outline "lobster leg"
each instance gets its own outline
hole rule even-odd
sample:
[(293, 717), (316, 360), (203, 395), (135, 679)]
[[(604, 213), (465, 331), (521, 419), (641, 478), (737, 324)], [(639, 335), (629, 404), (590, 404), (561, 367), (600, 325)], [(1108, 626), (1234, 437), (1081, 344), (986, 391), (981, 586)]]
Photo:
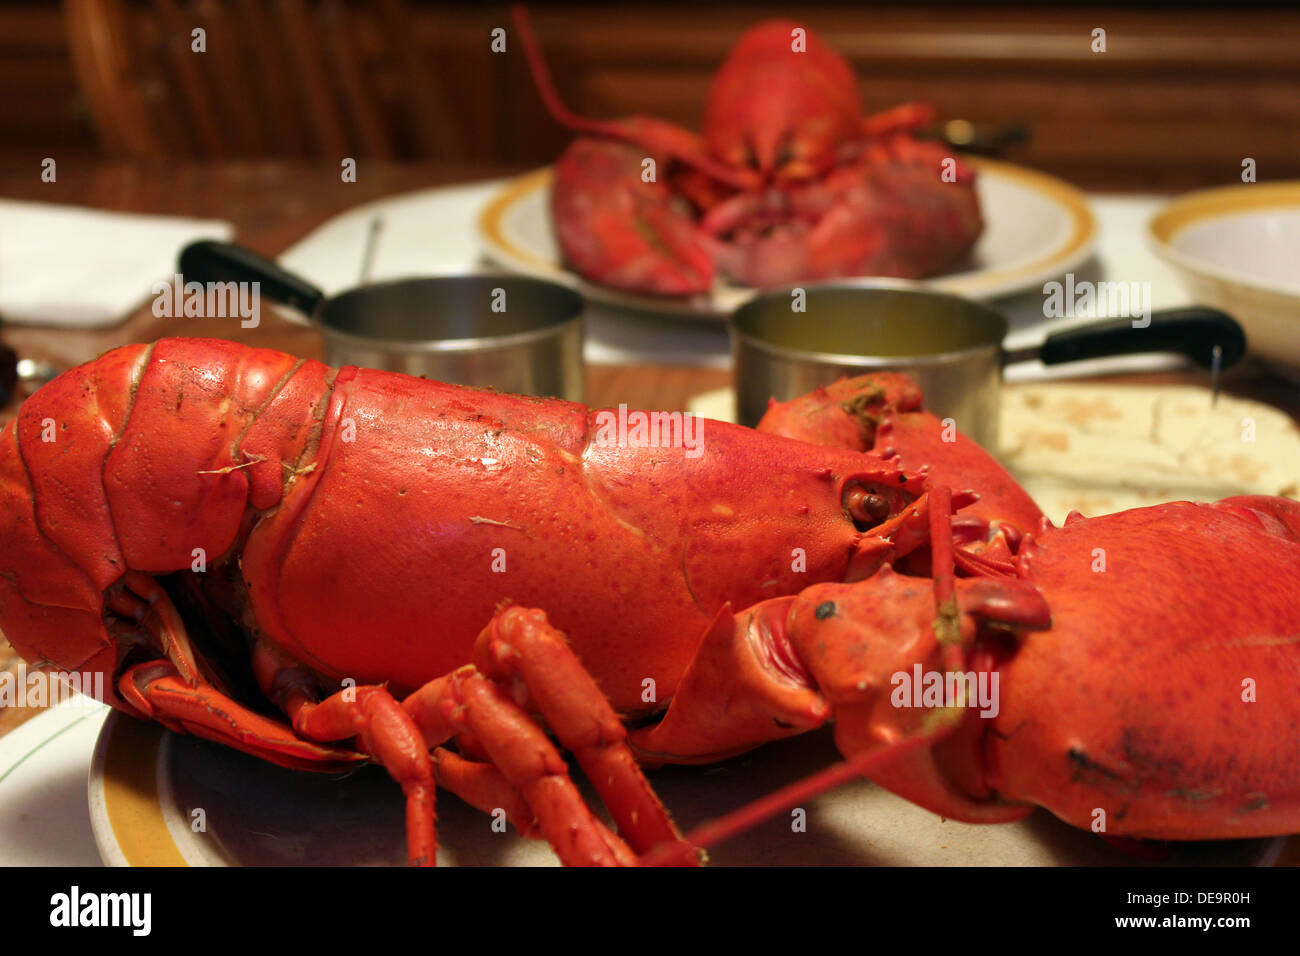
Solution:
[(190, 685), (178, 676), (173, 666), (164, 659), (130, 667), (118, 681), (117, 692), (145, 715), (180, 733), (188, 733), (229, 746), (277, 765), (292, 769), (326, 771), (342, 770), (364, 761), (364, 756), (354, 752), (325, 747), (301, 738), (283, 724), (250, 710), (209, 684)]
[(289, 710), (294, 728), (305, 737), (324, 741), (357, 738), (360, 748), (381, 763), (401, 786), (407, 800), (408, 853), (412, 866), (434, 865), (436, 858), (435, 813), (434, 805), (435, 789), (431, 760), (418, 730), (407, 713), (385, 688), (372, 685), (341, 691), (317, 704), (300, 697)]
[(202, 682), (186, 628), (177, 609), (160, 585), (149, 575), (136, 571), (127, 571), (123, 579), (124, 588), (107, 598), (107, 606), (120, 618), (128, 618), (146, 630), (165, 654), (183, 680), (192, 688)]
[[(566, 862), (628, 863), (633, 853), (590, 814), (573, 787), (560, 755), (522, 707), (527, 704), (539, 711), (563, 746), (572, 752), (605, 802), (631, 846), (639, 853), (655, 844), (681, 841), (677, 831), (641, 772), (625, 742), (626, 732), (605, 698), (561, 635), (541, 611), (508, 606), (499, 612), (481, 634), (475, 646), (474, 664), (420, 689), (404, 702), (432, 746), (455, 733), (469, 732), (537, 816), (539, 826)], [(471, 781), (464, 766), (447, 762), (445, 770), (461, 774), (463, 787), (481, 787), (486, 796), (499, 791), (499, 782), (482, 772)], [(470, 802), (483, 807), (482, 797), (467, 796)], [(512, 687), (514, 700), (502, 688)]]
[[(384, 687), (369, 685), (348, 688), (316, 703), (313, 676), (273, 646), (260, 642), (254, 647), (253, 664), (260, 685), (291, 719), (294, 734), (275, 722), (250, 714), (209, 687), (187, 688), (167, 661), (151, 665), (165, 671), (152, 681), (144, 701), (127, 686), (122, 691), (137, 706), (156, 704), (150, 715), (167, 722), (168, 716), (181, 715), (181, 729), (212, 737), (282, 764), (288, 763), (278, 753), (247, 746), (245, 731), (236, 741), (192, 722), (207, 716), (217, 729), (256, 718), (280, 748), (311, 747), (310, 741), (356, 740), (358, 750), (382, 764), (402, 787), (407, 799), (408, 846), (412, 865), (432, 865), (436, 857), (434, 772), (454, 792), (482, 810), (501, 808), (525, 836), (538, 827), (567, 864), (631, 863), (634, 853), (589, 812), (568, 777), (565, 762), (533, 720), (498, 686), (468, 666), (426, 685), (400, 705)], [(489, 756), (496, 766), (469, 761), (438, 747), (431, 757), (428, 747), (454, 736)]]
[(297, 734), (312, 741), (338, 741), (356, 738), (358, 749), (384, 766), (401, 787), (407, 800), (408, 857), (412, 866), (436, 865), (436, 848), (434, 800), (436, 791), (431, 760), (418, 726), (384, 686), (366, 685), (348, 687), (318, 702), (316, 696), (317, 683), (308, 671), (264, 641), (255, 643), (253, 653), (253, 671), (264, 692), (285, 712)]
[(107, 605), (117, 618), (110, 626), (119, 639), (159, 647), (167, 656), (129, 667), (117, 681), (117, 693), (141, 713), (180, 733), (191, 733), (232, 747), (288, 768), (326, 770), (344, 768), (364, 758), (355, 753), (324, 747), (300, 738), (282, 724), (248, 709), (207, 681), (200, 672), (183, 621), (166, 592), (146, 573), (126, 572), (123, 588), (107, 598)]
[(936, 113), (933, 104), (917, 101), (910, 101), (865, 117), (861, 121), (861, 132), (870, 137), (879, 137), (901, 133), (912, 133), (935, 121)]
[(569, 647), (562, 633), (551, 625), (542, 611), (511, 607), (499, 612), (480, 638), (475, 650), (475, 664), (485, 675), (499, 681), (523, 681), (530, 699), (565, 746), (572, 752), (607, 805), (628, 841), (637, 851), (667, 840), (680, 840), (679, 834), (636, 762), (626, 743), (626, 730), (593, 679)]
[(497, 684), (481, 675), (471, 664), (424, 686), (406, 699), (403, 705), (419, 727), (427, 744), (435, 744), (467, 729), (482, 744), (500, 775), (482, 774), (472, 779), (469, 767), (447, 764), (446, 758), (440, 758), (448, 777), (459, 777), (464, 798), (481, 809), (494, 809), (503, 790), (502, 781), (522, 798), (529, 810), (516, 816), (536, 820), (539, 828), (565, 865), (626, 865), (634, 858), (630, 849), (589, 811), (570, 779), (564, 759), (534, 720)]
[(309, 673), (265, 643), (254, 645), (253, 668), (263, 689), (291, 717), (292, 729), (245, 708), (207, 681), (200, 672), (183, 620), (165, 591), (149, 575), (129, 571), (124, 577), (125, 588), (109, 598), (108, 607), (119, 617), (118, 629), (133, 621), (168, 657), (129, 668), (119, 682), (118, 692), (136, 708), (178, 732), (187, 732), (235, 747), (285, 767), (331, 770), (364, 759), (362, 754), (322, 747), (315, 743), (358, 738), (361, 750), (382, 763), (406, 793), (408, 846), (412, 865), (431, 865), (435, 859), (434, 801), (435, 789), (431, 762), (418, 728), (385, 688), (372, 686), (348, 688), (317, 704), (314, 699), (316, 683)]
[(523, 837), (539, 837), (538, 822), (532, 810), (519, 792), (496, 766), (490, 763), (467, 759), (455, 752), (443, 747), (435, 747), (432, 753), (435, 773), (439, 786), (454, 793), (466, 802), (489, 815), (503, 809), (508, 820)]

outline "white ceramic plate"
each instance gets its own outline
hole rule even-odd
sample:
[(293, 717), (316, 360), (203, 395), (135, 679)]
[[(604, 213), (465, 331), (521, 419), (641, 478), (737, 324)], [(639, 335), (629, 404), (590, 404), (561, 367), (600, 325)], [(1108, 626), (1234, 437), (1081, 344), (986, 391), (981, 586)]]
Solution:
[(93, 699), (78, 694), (36, 716), (0, 737), (0, 867), (50, 866), (100, 866), (87, 801), (87, 772), (96, 740), (109, 708)]
[[(947, 292), (991, 299), (1030, 289), (1074, 269), (1092, 253), (1096, 230), (1095, 220), (1082, 193), (1060, 180), (1029, 169), (990, 160), (970, 160), (978, 169), (977, 188), (986, 225), (965, 269), (919, 283), (923, 286)], [(593, 300), (617, 306), (712, 319), (722, 318), (753, 294), (753, 290), (720, 281), (709, 296), (678, 298), (635, 295), (587, 282), (563, 266), (550, 224), (549, 199), (552, 170), (548, 168), (524, 175), (503, 187), (485, 206), (478, 223), (485, 254), (496, 263), (530, 275), (568, 283)]]
[[(401, 791), (380, 768), (368, 767), (346, 777), (287, 771), (199, 738), (176, 736), (159, 727), (112, 713), (97, 744), (91, 779), (91, 799), (96, 839), (106, 862), (116, 865), (358, 865), (405, 864)], [(792, 815), (785, 814), (709, 852), (712, 863), (725, 865), (1129, 865), (1141, 862), (1041, 811), (1018, 823), (986, 827), (946, 821), (860, 779), (805, 804), (805, 831), (795, 831)], [(688, 829), (839, 759), (828, 730), (782, 741), (716, 766), (663, 768), (648, 775), (678, 824)], [(492, 829), (492, 819), (442, 792), (437, 802), (440, 865), (557, 865), (547, 844)], [(1293, 847), (1278, 839), (1181, 844), (1167, 864), (1268, 864), (1290, 857)], [(592, 806), (599, 806), (584, 780), (579, 786)]]
[(1283, 373), (1300, 382), (1300, 182), (1244, 184), (1192, 193), (1169, 202), (1151, 217), (1147, 228), (1148, 242), (1155, 253), (1177, 269), (1195, 300), (1218, 307), (1235, 316), (1245, 329), (1251, 351), (1274, 364)]

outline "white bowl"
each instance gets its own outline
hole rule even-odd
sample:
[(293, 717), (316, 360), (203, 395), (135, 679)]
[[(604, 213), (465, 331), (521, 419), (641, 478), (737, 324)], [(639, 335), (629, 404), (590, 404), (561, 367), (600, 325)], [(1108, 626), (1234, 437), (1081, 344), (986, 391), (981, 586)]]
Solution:
[(1179, 271), (1197, 303), (1219, 307), (1236, 317), (1246, 331), (1250, 350), (1289, 377), (1300, 382), (1300, 182), (1239, 184), (1189, 194), (1164, 205), (1148, 222), (1148, 240), (1154, 252)]

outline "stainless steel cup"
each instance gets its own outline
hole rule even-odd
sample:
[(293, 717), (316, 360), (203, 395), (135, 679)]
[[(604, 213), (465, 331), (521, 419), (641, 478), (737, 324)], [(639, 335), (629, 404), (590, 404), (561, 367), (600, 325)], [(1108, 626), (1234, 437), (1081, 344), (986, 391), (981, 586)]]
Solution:
[(554, 282), (509, 275), (461, 275), (384, 281), (361, 285), (331, 297), (307, 281), (246, 248), (230, 243), (203, 241), (189, 245), (180, 256), (180, 271), (188, 282), (257, 282), (261, 297), (303, 313), (324, 336), (326, 359), (330, 365), (353, 365), (411, 374), (451, 383), (492, 387), (502, 391), (582, 400), (585, 386), (582, 353), (585, 301), (576, 291)]
[(356, 365), (406, 373), (446, 382), (490, 386), (506, 392), (561, 397), (581, 402), (583, 394), (583, 297), (559, 284), (521, 277), (471, 275), (380, 282), (354, 289), (327, 300), (312, 317), (325, 339), (326, 361), (332, 365)]
[(1002, 340), (1009, 329), (1004, 316), (977, 302), (950, 295), (922, 292), (887, 284), (868, 287), (848, 284), (804, 288), (804, 311), (794, 311), (791, 290), (761, 295), (741, 306), (731, 318), (738, 421), (752, 427), (761, 418), (771, 397), (786, 400), (846, 376), (884, 370), (908, 373), (920, 386), (928, 408), (940, 417), (952, 417), (962, 431), (986, 447), (996, 447)]
[(761, 294), (739, 307), (730, 318), (738, 421), (753, 427), (763, 415), (770, 398), (785, 401), (846, 376), (875, 371), (897, 371), (909, 375), (921, 386), (926, 408), (940, 418), (952, 418), (958, 429), (988, 449), (997, 449), (1002, 365), (1034, 358), (1052, 364), (1125, 353), (1178, 351), (1204, 367), (1229, 367), (1245, 354), (1245, 337), (1235, 320), (1218, 310), (1196, 307), (1152, 313), (1147, 326), (1135, 327), (1129, 318), (1103, 321), (1055, 333), (1038, 346), (1009, 353), (1002, 348), (1009, 324), (999, 311), (983, 303), (953, 295), (922, 290), (904, 283), (875, 280), (794, 287)]

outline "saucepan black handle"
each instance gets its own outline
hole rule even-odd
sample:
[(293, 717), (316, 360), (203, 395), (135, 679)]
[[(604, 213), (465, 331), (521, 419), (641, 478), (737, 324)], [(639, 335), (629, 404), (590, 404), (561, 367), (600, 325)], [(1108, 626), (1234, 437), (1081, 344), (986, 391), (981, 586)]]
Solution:
[(1041, 348), (1040, 359), (1045, 364), (1050, 365), (1125, 354), (1168, 352), (1183, 354), (1199, 366), (1208, 369), (1212, 367), (1214, 346), (1221, 348), (1220, 368), (1227, 369), (1242, 359), (1246, 351), (1246, 336), (1240, 325), (1227, 313), (1208, 307), (1187, 307), (1152, 312), (1147, 327), (1135, 327), (1131, 318), (1116, 319), (1058, 332), (1047, 337)]
[(274, 262), (237, 244), (208, 240), (191, 243), (180, 253), (179, 270), (185, 282), (260, 282), (259, 293), (271, 301), (290, 307), (310, 317), (325, 298), (323, 291), (295, 274), (287, 271)]

